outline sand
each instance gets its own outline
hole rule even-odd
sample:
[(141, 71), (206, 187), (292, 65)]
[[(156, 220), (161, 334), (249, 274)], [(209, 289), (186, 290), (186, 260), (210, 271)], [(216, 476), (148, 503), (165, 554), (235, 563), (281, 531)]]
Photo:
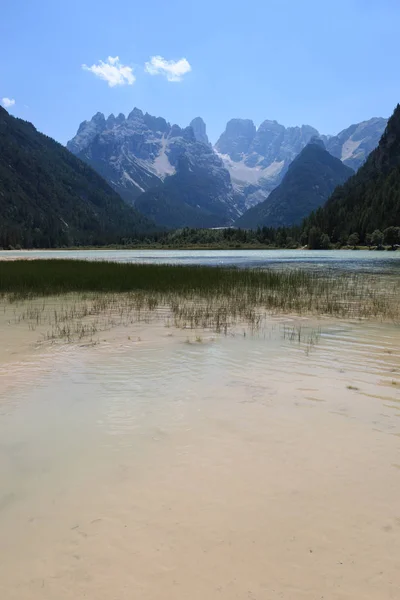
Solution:
[(9, 600), (121, 600), (288, 599), (293, 600), (398, 599), (400, 584), (400, 327), (391, 325), (301, 320), (304, 329), (321, 329), (317, 344), (310, 346), (305, 339), (300, 345), (283, 337), (283, 327), (296, 325), (296, 320), (273, 318), (257, 336), (244, 335), (240, 327), (227, 336), (165, 327), (162, 322), (134, 324), (98, 334), (96, 344), (44, 342), (39, 330), (31, 331), (26, 323), (12, 323), (0, 318), (3, 349), (0, 364), (0, 597)]

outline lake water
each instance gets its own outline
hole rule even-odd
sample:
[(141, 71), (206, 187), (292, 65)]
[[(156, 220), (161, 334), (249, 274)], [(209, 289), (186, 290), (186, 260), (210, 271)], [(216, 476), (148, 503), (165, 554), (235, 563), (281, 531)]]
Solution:
[(105, 260), (138, 263), (190, 264), (220, 266), (292, 268), (298, 267), (321, 270), (336, 270), (391, 273), (400, 274), (400, 252), (358, 251), (345, 250), (329, 251), (273, 250), (120, 250), (44, 250), (39, 251), (0, 251), (0, 259), (31, 258), (67, 258), (93, 260)]
[[(7, 600), (140, 600), (325, 599), (395, 600), (400, 588), (400, 331), (399, 325), (271, 316), (254, 334), (238, 324), (227, 336), (204, 331), (174, 329), (163, 319), (121, 325), (76, 342), (46, 341), (46, 325), (37, 321), (31, 303), (0, 304), (0, 598)], [(58, 303), (48, 299), (43, 310), (54, 316)], [(142, 254), (119, 253), (127, 260)]]

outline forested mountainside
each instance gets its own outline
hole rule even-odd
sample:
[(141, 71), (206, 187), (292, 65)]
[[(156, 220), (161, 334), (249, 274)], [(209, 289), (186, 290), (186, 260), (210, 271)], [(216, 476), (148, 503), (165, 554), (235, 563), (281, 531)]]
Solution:
[(236, 196), (247, 209), (263, 201), (281, 182), (291, 163), (313, 137), (319, 137), (324, 141), (327, 151), (356, 171), (363, 163), (369, 154), (377, 145), (386, 125), (387, 120), (383, 118), (373, 118), (364, 122), (352, 125), (334, 136), (323, 135), (309, 125), (286, 127), (276, 121), (266, 120), (257, 128), (250, 119), (233, 119), (229, 121), (224, 132), (220, 137), (215, 146), (231, 176)]
[(317, 130), (309, 125), (297, 127), (285, 127), (275, 121), (266, 120), (257, 128), (250, 119), (231, 119), (214, 147), (209, 142), (206, 125), (201, 117), (194, 118), (188, 127), (173, 126), (163, 118), (150, 115), (135, 107), (126, 118), (124, 114), (106, 116), (98, 112), (88, 121), (82, 122), (75, 136), (67, 145), (70, 150), (98, 171), (127, 203), (135, 205), (147, 215), (154, 215), (159, 224), (172, 227), (185, 226), (217, 226), (233, 224), (246, 210), (264, 201), (281, 182), (292, 162), (314, 136), (323, 139), (329, 152), (345, 164), (357, 169), (377, 144), (386, 124), (386, 119), (374, 119), (353, 125), (334, 136), (321, 136)]
[(266, 200), (245, 212), (236, 222), (237, 226), (252, 229), (265, 226), (270, 227), (280, 227), (298, 224), (315, 209), (323, 205), (332, 193), (336, 186), (345, 182), (355, 172), (343, 164), (339, 159), (332, 156), (327, 152), (322, 141), (318, 138), (313, 138), (309, 144), (303, 149), (290, 165), (287, 172), (279, 186), (275, 188)]
[(105, 244), (133, 237), (139, 232), (155, 229), (152, 223), (125, 203), (103, 178), (90, 167), (54, 140), (38, 132), (31, 123), (13, 117), (4, 109), (0, 107), (0, 247), (51, 247), (81, 244)]
[[(194, 119), (189, 127), (183, 129), (134, 109), (127, 119), (122, 115), (105, 118), (99, 113), (89, 122), (84, 122), (69, 147), (79, 156), (74, 156), (61, 145), (36, 130), (32, 124), (13, 117), (0, 108), (0, 247), (48, 247), (78, 245), (99, 245), (124, 242), (154, 231), (155, 224), (175, 228), (188, 226), (200, 228), (223, 227), (235, 222), (242, 227), (277, 226), (282, 232), (289, 223), (298, 223), (302, 216), (322, 203), (336, 183), (343, 183), (349, 175), (344, 158), (353, 152), (351, 160), (360, 159), (356, 152), (367, 152), (384, 120), (376, 119), (345, 130), (340, 140), (325, 139), (332, 152), (340, 154), (342, 162), (329, 154), (315, 137), (288, 167), (281, 185), (263, 202), (241, 217), (245, 209), (245, 197), (237, 192), (222, 158), (209, 144), (205, 125), (201, 118)], [(305, 241), (311, 228), (319, 235), (325, 233), (333, 243), (343, 242), (354, 232), (363, 240), (375, 230), (399, 225), (399, 167), (400, 159), (399, 136), (399, 107), (397, 107), (377, 148), (354, 176), (336, 189), (324, 208), (318, 209), (296, 229), (287, 232), (288, 239)], [(250, 154), (243, 156), (251, 148), (264, 153), (265, 160), (275, 156), (268, 141), (267, 127), (262, 128), (264, 145), (249, 121), (237, 140), (233, 132), (222, 140), (233, 158), (249, 164)], [(294, 131), (292, 150), (283, 145), (289, 153), (302, 145), (312, 130)], [(114, 188), (91, 168), (90, 163), (102, 171)], [(125, 203), (115, 190), (120, 189), (124, 196)], [(246, 132), (252, 136), (252, 141), (244, 139)], [(257, 195), (257, 184), (253, 185), (253, 193)], [(135, 203), (140, 212), (131, 207)]]
[(325, 206), (314, 213), (306, 220), (304, 226), (308, 230), (314, 227), (330, 236), (332, 241), (338, 241), (346, 239), (351, 233), (356, 233), (361, 241), (365, 241), (367, 234), (371, 234), (376, 230), (383, 230), (391, 226), (395, 227), (400, 226), (400, 105), (397, 106), (376, 149), (372, 151), (364, 165), (344, 185), (337, 188), (327, 202)]

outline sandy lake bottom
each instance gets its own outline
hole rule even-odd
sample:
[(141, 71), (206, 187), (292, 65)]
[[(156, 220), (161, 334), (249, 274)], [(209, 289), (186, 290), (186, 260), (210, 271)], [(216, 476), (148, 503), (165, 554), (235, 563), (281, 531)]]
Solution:
[[(88, 340), (66, 342), (46, 339), (45, 329), (17, 317), (25, 311), (21, 305), (0, 305), (0, 596), (6, 600), (235, 600), (384, 600), (400, 598), (400, 329), (399, 325), (271, 317), (253, 334), (238, 326), (226, 335), (167, 327), (162, 320), (119, 325)], [(301, 340), (295, 336), (301, 324)]]

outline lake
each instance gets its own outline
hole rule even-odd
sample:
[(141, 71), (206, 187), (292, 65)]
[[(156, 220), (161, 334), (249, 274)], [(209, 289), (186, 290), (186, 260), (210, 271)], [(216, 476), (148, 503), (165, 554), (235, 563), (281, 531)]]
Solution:
[(0, 251), (0, 259), (28, 258), (32, 259), (49, 258), (68, 258), (92, 260), (102, 260), (122, 262), (147, 263), (182, 264), (197, 264), (201, 265), (274, 268), (304, 268), (318, 270), (342, 270), (354, 272), (361, 271), (365, 272), (390, 273), (400, 274), (400, 252), (336, 250), (329, 251), (273, 250), (42, 250), (36, 251)]
[[(0, 303), (0, 597), (9, 600), (132, 600), (197, 600), (268, 599), (355, 598), (389, 600), (397, 597), (400, 583), (400, 325), (271, 314), (255, 332), (239, 323), (224, 335), (205, 330), (175, 328), (163, 313), (137, 322), (116, 322), (109, 312), (103, 328), (89, 337), (69, 341), (48, 337), (49, 324), (63, 308), (65, 314), (76, 313), (81, 299), (72, 296)], [(102, 253), (130, 260), (152, 255), (152, 260), (165, 259), (165, 253)], [(233, 260), (231, 253), (218, 253), (207, 260)], [(181, 253), (169, 253), (168, 259), (185, 260)], [(236, 253), (236, 259), (250, 260), (247, 253)], [(186, 260), (194, 260), (199, 253), (184, 253)], [(263, 265), (265, 253), (253, 253)], [(394, 254), (383, 254), (389, 264)]]

